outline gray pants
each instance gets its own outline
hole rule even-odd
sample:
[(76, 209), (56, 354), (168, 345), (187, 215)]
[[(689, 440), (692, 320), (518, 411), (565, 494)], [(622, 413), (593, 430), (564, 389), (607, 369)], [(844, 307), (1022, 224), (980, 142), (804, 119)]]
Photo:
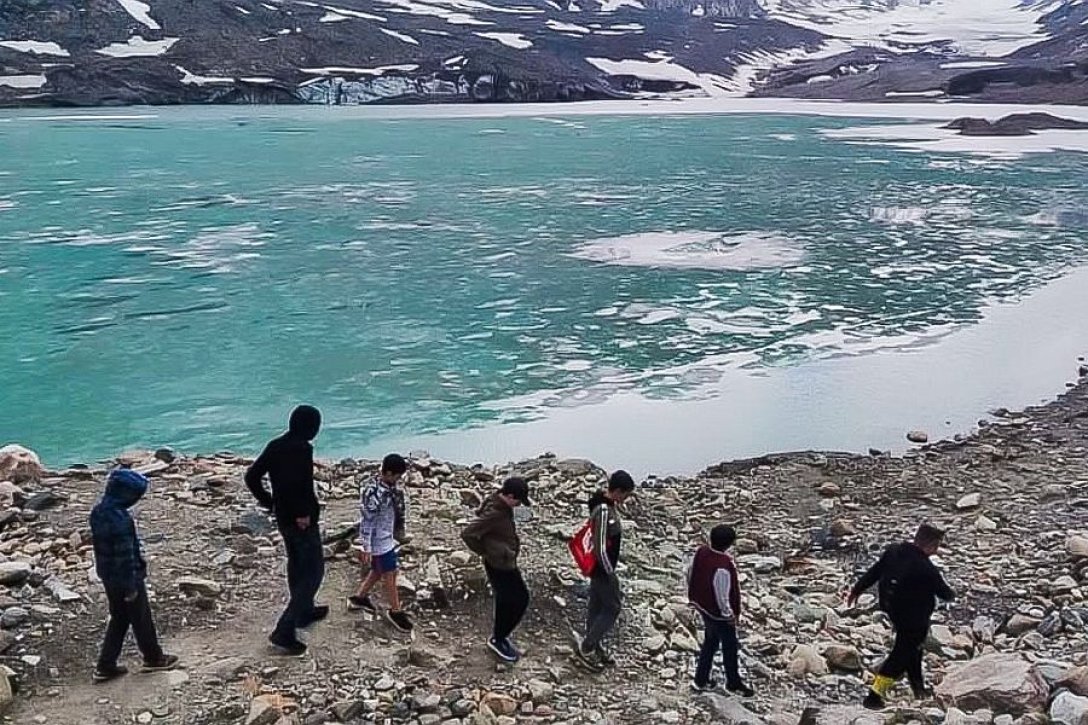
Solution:
[(589, 651), (600, 647), (602, 639), (613, 629), (620, 614), (622, 605), (622, 595), (618, 578), (614, 575), (601, 574), (594, 573), (590, 581), (586, 633), (583, 643), (584, 650)]

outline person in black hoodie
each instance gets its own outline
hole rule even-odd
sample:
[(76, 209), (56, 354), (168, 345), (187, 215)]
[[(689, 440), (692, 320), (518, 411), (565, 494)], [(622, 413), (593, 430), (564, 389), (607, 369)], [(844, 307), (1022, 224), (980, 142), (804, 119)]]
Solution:
[(622, 537), (622, 528), (617, 506), (625, 501), (635, 490), (635, 482), (628, 472), (619, 469), (610, 476), (607, 489), (594, 493), (589, 502), (593, 549), (596, 559), (595, 566), (590, 577), (589, 596), (585, 636), (575, 641), (575, 654), (585, 664), (595, 670), (613, 663), (613, 657), (602, 647), (602, 640), (613, 630), (622, 608), (622, 592), (616, 570), (619, 562)]
[(530, 594), (517, 564), (520, 543), (514, 519), (514, 509), (523, 504), (530, 505), (528, 483), (520, 477), (512, 477), (505, 480), (500, 490), (491, 495), (479, 508), (476, 519), (463, 529), (462, 538), (469, 549), (483, 558), (485, 571), (494, 594), (494, 622), (492, 634), (486, 644), (501, 660), (514, 663), (522, 656), (509, 637), (521, 620), (528, 606)]
[(939, 548), (944, 536), (943, 531), (931, 525), (921, 524), (912, 541), (895, 544), (888, 547), (877, 562), (864, 574), (847, 595), (847, 604), (852, 607), (864, 591), (877, 584), (880, 609), (887, 613), (895, 630), (895, 640), (892, 650), (880, 667), (863, 704), (868, 709), (884, 708), (884, 698), (896, 681), (906, 673), (915, 697), (924, 698), (928, 693), (923, 676), (923, 647), (937, 599), (952, 601), (954, 594), (930, 558)]
[[(320, 510), (314, 487), (312, 441), (319, 431), (321, 422), (320, 412), (312, 406), (300, 405), (291, 413), (288, 431), (270, 442), (245, 473), (245, 483), (261, 506), (273, 512), (286, 549), (289, 601), (268, 641), (285, 653), (298, 656), (305, 653), (307, 646), (298, 639), (296, 630), (323, 619), (328, 615), (328, 606), (315, 605), (315, 598), (324, 576), (324, 563), (319, 521)], [(263, 480), (267, 474), (271, 482), (271, 492), (265, 488)]]

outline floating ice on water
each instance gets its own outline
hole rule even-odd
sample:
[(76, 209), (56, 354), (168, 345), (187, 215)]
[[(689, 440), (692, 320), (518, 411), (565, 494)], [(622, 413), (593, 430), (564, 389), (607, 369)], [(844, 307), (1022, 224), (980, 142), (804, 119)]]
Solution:
[(779, 234), (767, 232), (743, 232), (734, 234), (706, 231), (683, 231), (679, 232), (651, 232), (594, 240), (584, 244), (568, 255), (574, 258), (623, 266), (637, 266), (688, 269), (745, 270), (789, 266), (799, 263), (805, 254), (802, 245)]
[(917, 207), (873, 207), (870, 212), (870, 221), (889, 224), (921, 224), (925, 219), (928, 213), (925, 209)]

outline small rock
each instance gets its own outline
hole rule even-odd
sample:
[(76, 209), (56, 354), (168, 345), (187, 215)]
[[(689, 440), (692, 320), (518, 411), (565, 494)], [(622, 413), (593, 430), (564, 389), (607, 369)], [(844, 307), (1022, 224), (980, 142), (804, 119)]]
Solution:
[(829, 673), (828, 665), (824, 658), (811, 645), (798, 645), (791, 654), (791, 660), (787, 668), (787, 673), (795, 677), (803, 677), (807, 674), (824, 675)]
[(1066, 547), (1067, 551), (1072, 558), (1077, 560), (1088, 558), (1088, 536), (1077, 534), (1069, 536), (1066, 540)]
[(13, 444), (0, 448), (0, 480), (9, 481), (15, 484), (36, 483), (41, 480), (44, 472), (40, 459), (34, 451), (19, 445)]
[(956, 508), (959, 510), (964, 510), (978, 507), (981, 503), (981, 494), (977, 493), (971, 493), (960, 498), (956, 503)]
[(841, 492), (841, 487), (837, 484), (833, 482), (826, 482), (817, 487), (817, 492), (822, 496), (829, 498), (839, 496)]
[(1021, 614), (1016, 613), (1006, 622), (1002, 629), (1006, 633), (1013, 637), (1018, 637), (1023, 634), (1037, 628), (1042, 620)]
[(1049, 711), (1050, 721), (1055, 725), (1088, 725), (1088, 697), (1079, 696), (1070, 692), (1061, 692), (1052, 701)]
[(245, 721), (245, 725), (272, 725), (279, 720), (281, 713), (273, 696), (269, 695), (259, 695), (252, 700), (248, 714)]
[(831, 669), (853, 672), (861, 671), (863, 667), (861, 656), (856, 648), (839, 644), (831, 644), (824, 649), (823, 656)]
[(17, 606), (6, 608), (0, 618), (0, 627), (7, 629), (15, 628), (28, 621), (30, 617), (30, 613), (27, 609)]
[(950, 704), (955, 703), (958, 707), (972, 709), (988, 708), (994, 711), (1016, 715), (1041, 709), (1045, 706), (1048, 689), (1040, 674), (1027, 660), (1016, 654), (993, 653), (984, 655), (949, 669), (935, 691), (939, 702)]
[(12, 561), (8, 562), (0, 562), (0, 585), (14, 586), (23, 583), (30, 575), (32, 571), (32, 567), (29, 563), (18, 561)]
[(177, 583), (178, 588), (184, 593), (189, 594), (195, 594), (200, 596), (213, 598), (218, 596), (222, 590), (221, 585), (213, 581), (196, 577), (188, 576), (178, 578)]
[(906, 436), (908, 441), (919, 444), (926, 443), (929, 438), (926, 432), (919, 430), (913, 430), (908, 432)]

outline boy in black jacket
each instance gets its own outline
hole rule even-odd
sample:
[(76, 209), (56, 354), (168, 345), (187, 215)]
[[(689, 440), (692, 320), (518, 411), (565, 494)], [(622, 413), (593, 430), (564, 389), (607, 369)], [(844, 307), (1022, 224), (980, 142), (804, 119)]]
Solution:
[(148, 490), (148, 480), (141, 474), (124, 467), (110, 472), (103, 497), (93, 509), (90, 516), (96, 571), (105, 588), (109, 609), (109, 621), (93, 678), (94, 682), (105, 682), (125, 675), (128, 670), (117, 662), (130, 626), (144, 660), (144, 671), (169, 670), (177, 664), (179, 658), (164, 653), (158, 640), (145, 584), (147, 570), (134, 520), (129, 510)]
[(915, 696), (921, 698), (927, 695), (923, 672), (923, 646), (928, 633), (937, 598), (949, 602), (955, 595), (929, 557), (937, 552), (944, 536), (943, 531), (931, 525), (921, 524), (913, 541), (890, 545), (878, 560), (858, 581), (847, 596), (847, 604), (853, 606), (862, 592), (877, 583), (880, 609), (888, 614), (895, 630), (895, 641), (891, 652), (881, 666), (863, 703), (868, 709), (884, 708), (884, 697), (899, 678), (906, 674)]
[[(315, 605), (315, 596), (321, 585), (324, 573), (322, 540), (319, 527), (320, 511), (313, 480), (313, 448), (311, 442), (320, 430), (321, 416), (317, 409), (306, 404), (296, 408), (290, 416), (288, 432), (270, 442), (245, 473), (245, 483), (261, 506), (273, 512), (284, 543), (287, 559), (287, 576), (290, 599), (269, 640), (279, 651), (296, 656), (306, 653), (306, 645), (297, 639), (297, 628), (304, 627), (327, 617), (329, 609), (324, 605)], [(265, 488), (263, 480), (267, 473), (271, 483), (271, 493)]]

